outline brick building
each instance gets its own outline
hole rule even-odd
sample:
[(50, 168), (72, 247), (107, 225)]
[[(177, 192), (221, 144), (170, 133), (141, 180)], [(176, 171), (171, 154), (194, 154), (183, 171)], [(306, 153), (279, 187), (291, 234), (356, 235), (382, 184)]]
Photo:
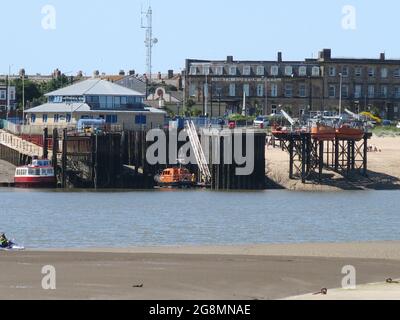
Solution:
[(7, 111), (7, 107), (8, 101), (7, 92), (9, 92), (9, 98), (10, 111), (15, 109), (16, 101), (16, 90), (15, 86), (11, 86), (9, 87), (9, 91), (7, 89), (7, 85), (4, 85), (0, 84), (0, 112), (5, 112)]
[[(184, 73), (185, 95), (185, 101), (193, 100), (198, 108), (202, 108), (205, 113), (205, 105), (209, 114), (213, 116), (218, 116), (242, 111), (244, 92), (246, 95), (246, 107), (249, 113), (272, 114), (284, 109), (296, 117), (309, 110), (338, 110), (340, 91), (342, 95), (343, 107), (356, 111), (367, 110), (378, 108), (382, 116), (392, 119), (399, 118), (400, 98), (400, 60), (387, 60), (384, 53), (377, 59), (358, 59), (332, 58), (330, 49), (324, 49), (319, 55), (317, 59), (306, 59), (302, 61), (283, 61), (282, 53), (278, 53), (276, 61), (235, 61), (231, 55), (225, 61), (197, 60), (186, 59), (186, 68)], [(339, 89), (342, 81), (342, 90)]]

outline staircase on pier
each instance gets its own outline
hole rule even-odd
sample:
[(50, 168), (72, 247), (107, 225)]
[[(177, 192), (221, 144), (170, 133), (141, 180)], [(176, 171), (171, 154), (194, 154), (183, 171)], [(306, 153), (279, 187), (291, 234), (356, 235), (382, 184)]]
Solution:
[(201, 181), (207, 184), (211, 182), (211, 178), (212, 178), (209, 166), (204, 152), (194, 123), (191, 119), (186, 122), (186, 129), (189, 136), (191, 145), (198, 165), (201, 176)]

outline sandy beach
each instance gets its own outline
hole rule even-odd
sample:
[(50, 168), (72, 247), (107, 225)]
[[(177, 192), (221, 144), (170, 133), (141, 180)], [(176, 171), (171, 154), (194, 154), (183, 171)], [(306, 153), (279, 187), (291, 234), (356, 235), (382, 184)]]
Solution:
[(351, 190), (366, 190), (370, 189), (379, 190), (387, 190), (400, 189), (400, 137), (380, 137), (374, 136), (368, 143), (375, 147), (380, 151), (368, 153), (368, 178), (357, 175), (352, 177), (346, 178), (332, 171), (324, 170), (325, 179), (319, 184), (308, 182), (304, 185), (298, 180), (289, 180), (289, 154), (279, 148), (268, 147), (266, 151), (267, 167), (267, 177), (272, 183), (285, 189), (301, 191), (328, 191)]
[[(352, 265), (357, 269), (357, 283), (360, 285), (383, 282), (388, 278), (396, 279), (400, 277), (400, 243), (392, 242), (377, 243), (270, 245), (223, 247), (191, 247), (67, 250), (11, 252), (0, 252), (0, 268), (7, 271), (0, 273), (0, 299), (175, 299), (238, 299), (253, 300), (284, 299), (290, 297), (294, 299), (308, 299), (312, 293), (325, 288), (331, 289), (340, 288), (343, 275), (341, 273), (343, 266)], [(42, 289), (41, 284), (42, 279), (41, 268), (47, 264), (56, 267), (56, 290), (48, 291)], [(397, 295), (400, 299), (400, 292), (394, 284), (389, 288), (395, 296), (388, 296), (385, 285), (380, 285), (372, 293), (355, 295), (357, 299), (367, 299), (383, 297), (393, 299)], [(334, 290), (322, 299), (338, 299), (342, 296)]]

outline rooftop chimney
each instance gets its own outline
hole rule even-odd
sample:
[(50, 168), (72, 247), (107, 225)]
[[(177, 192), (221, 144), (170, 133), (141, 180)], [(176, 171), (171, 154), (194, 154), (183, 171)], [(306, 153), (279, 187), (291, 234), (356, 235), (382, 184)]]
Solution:
[(174, 71), (172, 70), (168, 70), (168, 79), (172, 79), (174, 76)]
[(121, 76), (125, 76), (125, 71), (121, 69), (119, 72), (120, 77)]
[(380, 60), (385, 61), (386, 60), (385, 53), (381, 53), (380, 56)]
[(228, 63), (232, 63), (233, 61), (233, 56), (227, 56), (227, 61)]
[(324, 50), (319, 53), (319, 60), (327, 61), (331, 59), (331, 49), (322, 49)]
[(282, 52), (278, 52), (277, 57), (278, 62), (282, 62)]

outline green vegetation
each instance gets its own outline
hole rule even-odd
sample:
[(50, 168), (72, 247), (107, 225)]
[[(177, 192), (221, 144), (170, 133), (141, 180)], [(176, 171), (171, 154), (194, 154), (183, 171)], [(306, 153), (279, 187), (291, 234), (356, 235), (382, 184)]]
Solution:
[(379, 137), (390, 136), (400, 136), (400, 129), (396, 128), (396, 126), (377, 126), (372, 130), (373, 134), (374, 134)]
[(16, 79), (10, 82), (11, 86), (16, 86), (17, 109), (22, 111), (23, 101), (23, 87), (24, 85), (26, 108), (33, 107), (43, 104), (47, 101), (45, 94), (52, 91), (57, 90), (73, 83), (73, 78), (62, 75), (60, 78), (54, 78), (47, 82), (42, 82), (40, 83), (32, 81), (28, 79), (22, 80), (22, 78)]
[(243, 122), (244, 121), (252, 122), (256, 119), (255, 118), (254, 116), (244, 116), (240, 114), (233, 114), (229, 116), (229, 121)]

